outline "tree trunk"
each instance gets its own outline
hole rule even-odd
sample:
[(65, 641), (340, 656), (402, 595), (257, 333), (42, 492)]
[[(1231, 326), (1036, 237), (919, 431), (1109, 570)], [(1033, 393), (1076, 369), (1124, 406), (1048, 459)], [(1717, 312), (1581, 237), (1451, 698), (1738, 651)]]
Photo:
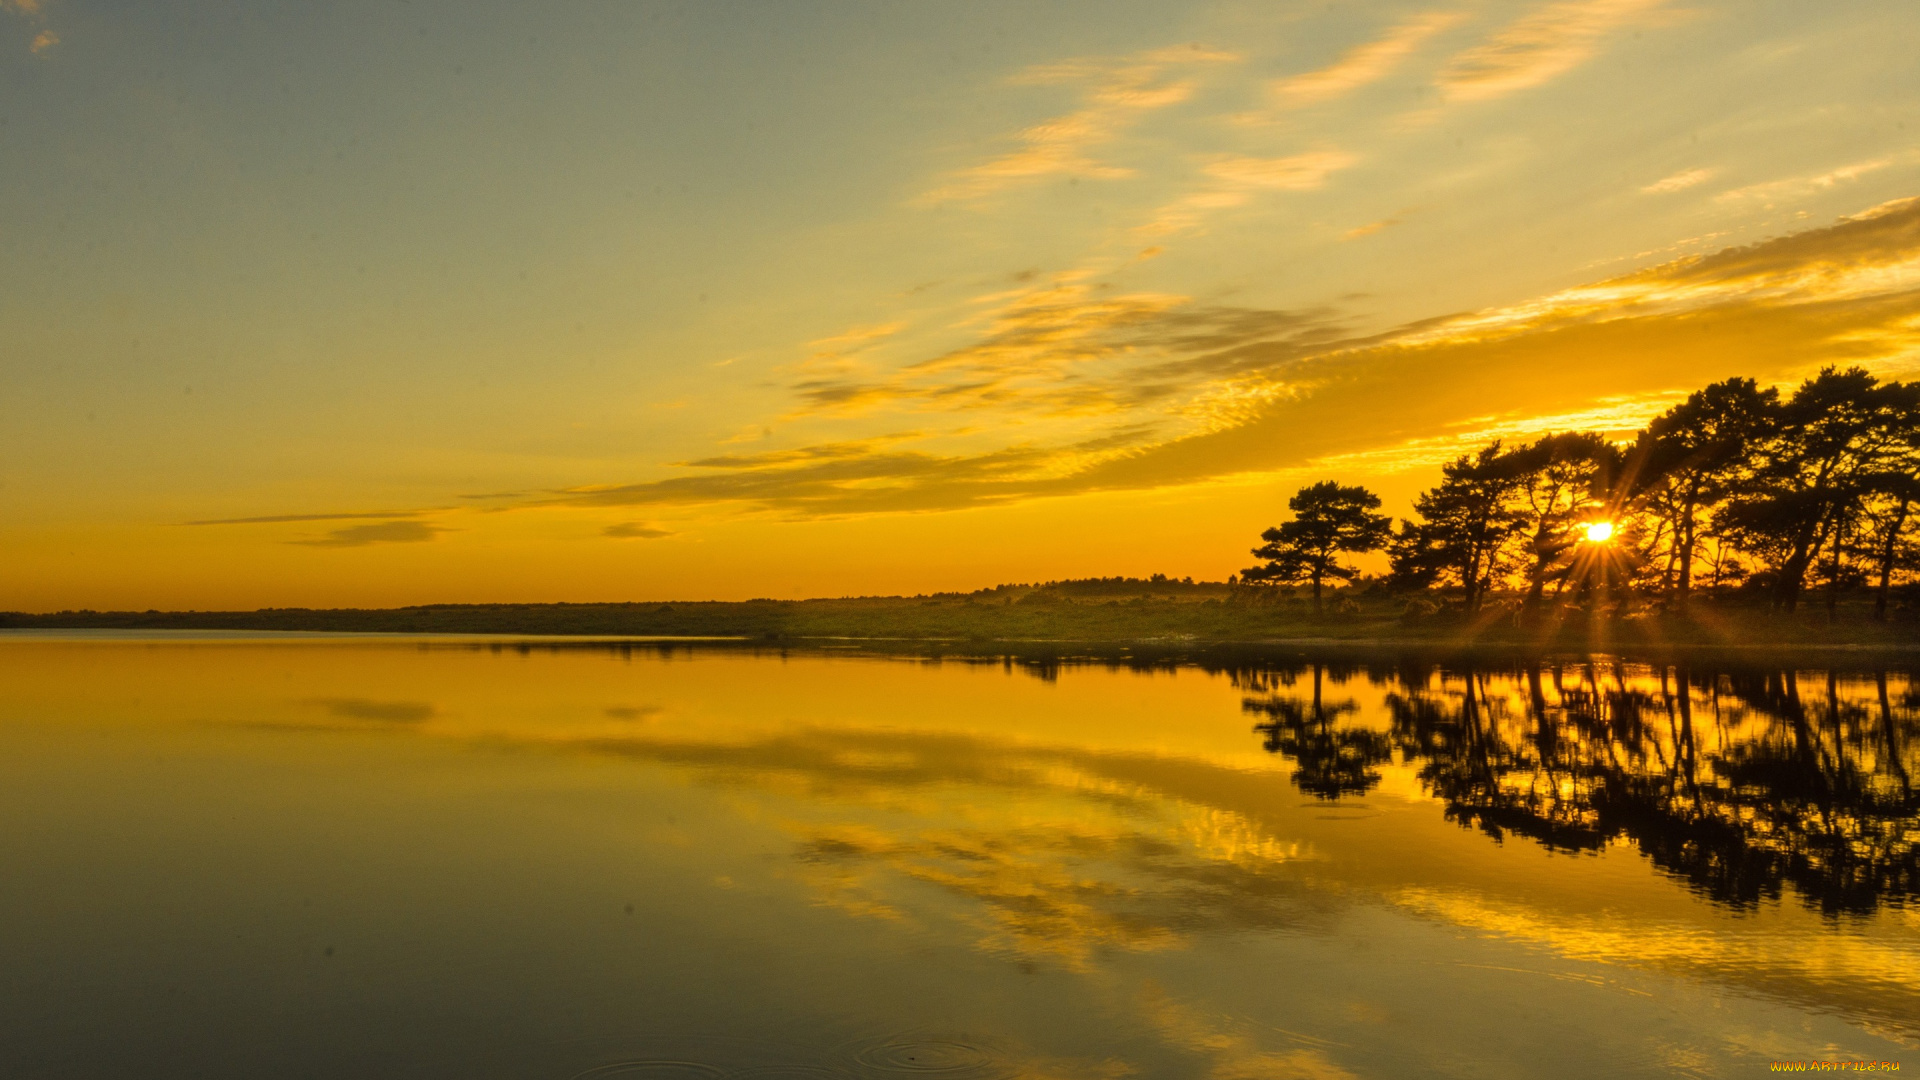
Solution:
[(1795, 538), (1791, 554), (1781, 565), (1781, 578), (1776, 584), (1776, 607), (1791, 613), (1795, 611), (1802, 592), (1807, 571), (1814, 565), (1827, 539), (1824, 521)]
[(1477, 550), (1470, 550), (1467, 557), (1460, 568), (1463, 588), (1463, 605), (1469, 616), (1477, 610), (1478, 602), (1479, 554)]
[(1888, 526), (1885, 541), (1880, 552), (1879, 581), (1876, 593), (1874, 616), (1875, 621), (1885, 622), (1887, 618), (1887, 608), (1898, 537), (1909, 512), (1910, 502), (1903, 499), (1897, 513)]
[(1679, 571), (1675, 599), (1675, 609), (1680, 612), (1686, 612), (1690, 600), (1692, 576), (1692, 565), (1695, 543), (1695, 522), (1698, 482), (1697, 478), (1689, 489), (1683, 508), (1681, 519), (1677, 524), (1676, 543), (1680, 545), (1679, 556)]
[(1843, 546), (1843, 534), (1836, 530), (1831, 547), (1831, 553), (1828, 570), (1828, 581), (1826, 593), (1826, 605), (1830, 624), (1837, 619), (1837, 597), (1838, 597), (1841, 554)]
[(1322, 576), (1317, 573), (1311, 577), (1312, 594), (1315, 616), (1322, 615)]

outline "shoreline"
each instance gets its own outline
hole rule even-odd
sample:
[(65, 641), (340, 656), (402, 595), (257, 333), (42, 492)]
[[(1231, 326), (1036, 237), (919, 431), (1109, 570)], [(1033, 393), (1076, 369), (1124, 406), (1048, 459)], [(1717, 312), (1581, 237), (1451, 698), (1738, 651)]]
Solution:
[(1058, 663), (1132, 662), (1153, 665), (1239, 660), (1256, 664), (1278, 660), (1396, 655), (1443, 662), (1449, 659), (1522, 660), (1611, 657), (1632, 663), (1663, 659), (1728, 663), (1797, 658), (1903, 663), (1920, 659), (1920, 642), (1597, 642), (1587, 646), (1572, 642), (1522, 642), (1440, 637), (1340, 637), (1309, 636), (1251, 639), (1029, 637), (993, 639), (920, 636), (797, 635), (773, 638), (736, 635), (536, 634), (511, 631), (326, 631), (262, 629), (0, 626), (0, 644), (127, 644), (162, 645), (381, 644), (554, 651), (704, 648), (710, 650), (940, 659)]

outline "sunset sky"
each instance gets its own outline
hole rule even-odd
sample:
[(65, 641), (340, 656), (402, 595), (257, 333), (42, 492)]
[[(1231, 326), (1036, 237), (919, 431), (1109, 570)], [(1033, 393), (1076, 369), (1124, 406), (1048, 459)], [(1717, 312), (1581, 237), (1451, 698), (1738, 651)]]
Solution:
[(1400, 515), (1444, 460), (1484, 440), (1576, 427), (1626, 432), (1699, 385), (1735, 374), (1786, 383), (1833, 362), (1908, 378), (1920, 364), (1920, 26), (1912, 0), (1593, 0), (1437, 3), (625, 3), (157, 4), (0, 0), (0, 610), (366, 606), (445, 601), (576, 601), (909, 593), (1100, 574), (1226, 576), (1303, 482), (1366, 482)]

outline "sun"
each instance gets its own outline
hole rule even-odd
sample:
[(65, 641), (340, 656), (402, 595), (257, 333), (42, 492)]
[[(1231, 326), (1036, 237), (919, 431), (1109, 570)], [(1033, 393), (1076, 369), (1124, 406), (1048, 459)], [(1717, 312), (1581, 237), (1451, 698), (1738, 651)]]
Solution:
[(1585, 539), (1589, 542), (1596, 543), (1606, 543), (1612, 538), (1614, 531), (1614, 524), (1609, 521), (1597, 521), (1586, 524), (1584, 528)]

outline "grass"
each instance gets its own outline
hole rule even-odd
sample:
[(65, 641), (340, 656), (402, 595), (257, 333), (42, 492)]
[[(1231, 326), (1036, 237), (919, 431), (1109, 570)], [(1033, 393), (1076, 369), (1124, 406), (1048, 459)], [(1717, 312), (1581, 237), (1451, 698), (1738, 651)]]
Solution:
[(1233, 590), (1224, 584), (1098, 579), (1038, 586), (1007, 586), (966, 594), (775, 601), (576, 604), (434, 605), (389, 609), (265, 609), (247, 612), (79, 612), (0, 614), (0, 628), (194, 629), (709, 637), (799, 642), (838, 638), (963, 643), (1024, 642), (1301, 643), (1377, 643), (1568, 648), (1809, 646), (1920, 647), (1920, 627), (1904, 609), (1889, 623), (1874, 622), (1866, 598), (1843, 597), (1831, 618), (1822, 599), (1788, 617), (1735, 597), (1700, 598), (1691, 618), (1652, 615), (1595, 623), (1580, 612), (1523, 626), (1507, 605), (1469, 617), (1443, 609), (1427, 614), (1421, 605), (1380, 590), (1342, 590), (1329, 596), (1326, 614), (1316, 615), (1300, 590)]

